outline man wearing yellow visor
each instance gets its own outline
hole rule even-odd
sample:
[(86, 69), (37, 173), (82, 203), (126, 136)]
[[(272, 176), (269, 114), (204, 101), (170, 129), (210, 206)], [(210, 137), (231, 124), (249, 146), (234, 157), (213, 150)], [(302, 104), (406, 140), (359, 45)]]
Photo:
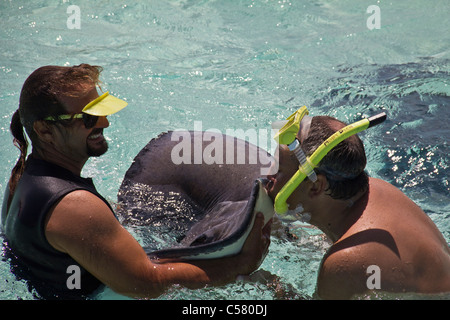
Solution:
[(450, 292), (450, 249), (443, 236), (428, 216), (398, 189), (385, 181), (369, 177), (365, 172), (366, 158), (363, 143), (355, 133), (382, 122), (387, 115), (382, 114), (347, 125), (334, 118), (325, 116), (308, 117), (308, 112), (305, 106), (289, 117), (276, 137), (279, 143), (278, 172), (269, 176), (268, 193), (274, 199), (276, 212), (282, 217), (302, 220), (316, 226), (326, 234), (333, 244), (323, 258), (319, 272), (316, 293), (320, 299), (347, 299), (360, 297), (374, 290), (392, 293), (414, 292), (431, 294)]
[[(11, 123), (11, 131), (14, 137), (14, 144), (20, 149), (21, 155), (12, 172), (2, 207), (2, 228), (7, 240), (7, 247), (18, 260), (21, 277), (27, 279), (40, 296), (46, 298), (83, 298), (104, 284), (119, 293), (133, 297), (155, 298), (171, 285), (178, 284), (193, 288), (203, 287), (208, 284), (223, 284), (234, 280), (238, 275), (251, 273), (260, 265), (268, 247), (268, 232), (262, 230), (264, 217), (259, 214), (253, 229), (240, 254), (222, 259), (190, 262), (157, 264), (149, 259), (141, 246), (120, 224), (107, 200), (98, 193), (91, 179), (79, 176), (83, 167), (89, 157), (102, 155), (109, 149), (102, 131), (110, 125), (106, 117), (123, 109), (128, 103), (106, 93), (99, 96), (96, 88), (99, 82), (100, 67), (84, 64), (73, 67), (45, 66), (34, 71), (25, 82), (21, 92), (19, 108), (14, 114)], [(24, 133), (24, 127), (32, 143), (32, 153), (27, 157), (28, 143)]]

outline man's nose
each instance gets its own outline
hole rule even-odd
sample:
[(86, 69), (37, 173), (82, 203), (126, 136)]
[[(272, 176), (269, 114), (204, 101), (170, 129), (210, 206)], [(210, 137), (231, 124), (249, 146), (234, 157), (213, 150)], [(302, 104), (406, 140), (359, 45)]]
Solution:
[(105, 128), (109, 127), (109, 122), (106, 116), (100, 116), (95, 126), (97, 128)]

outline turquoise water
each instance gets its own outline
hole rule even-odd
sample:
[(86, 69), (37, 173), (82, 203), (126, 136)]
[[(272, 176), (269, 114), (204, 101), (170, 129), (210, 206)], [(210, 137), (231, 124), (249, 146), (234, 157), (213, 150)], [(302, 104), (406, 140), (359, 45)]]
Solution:
[[(282, 119), (294, 111), (297, 105), (307, 105), (313, 115), (327, 114), (349, 122), (384, 111), (388, 114), (387, 122), (360, 135), (366, 146), (369, 163), (367, 168), (371, 176), (382, 178), (397, 186), (423, 208), (450, 243), (449, 164), (450, 40), (450, 4), (447, 0), (439, 1), (269, 1), (234, 0), (200, 1), (85, 1), (1, 1), (0, 6), (0, 140), (1, 186), (2, 194), (19, 153), (12, 144), (9, 128), (10, 119), (17, 107), (22, 83), (31, 72), (42, 65), (73, 65), (83, 63), (97, 64), (104, 67), (102, 88), (130, 102), (126, 110), (110, 117), (111, 125), (105, 132), (111, 149), (104, 156), (90, 160), (82, 174), (93, 177), (99, 191), (114, 203), (123, 176), (133, 158), (148, 141), (164, 131), (181, 128), (193, 129), (195, 121), (202, 121), (203, 129), (214, 128), (224, 132), (228, 129), (247, 129), (268, 130), (272, 121)], [(270, 251), (261, 268), (259, 281), (233, 284), (223, 287), (193, 291), (177, 288), (172, 289), (161, 299), (244, 299), (311, 298), (314, 292), (319, 262), (329, 245), (319, 231), (297, 224), (290, 227), (297, 237), (292, 239), (274, 234)], [(3, 258), (0, 262), (0, 299), (34, 299), (25, 283), (16, 279), (9, 270), (9, 263)], [(80, 6), (81, 29), (68, 29), (66, 8), (71, 4)], [(381, 28), (369, 30), (366, 23), (371, 14), (365, 11), (372, 4), (380, 6)], [(126, 299), (105, 288), (94, 299)], [(130, 229), (140, 242), (145, 242), (139, 229)]]

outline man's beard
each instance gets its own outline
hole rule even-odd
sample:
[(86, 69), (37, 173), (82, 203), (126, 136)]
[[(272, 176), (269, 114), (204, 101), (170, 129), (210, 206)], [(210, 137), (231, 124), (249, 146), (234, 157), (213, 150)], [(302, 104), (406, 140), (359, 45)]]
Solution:
[[(88, 136), (86, 145), (87, 149), (87, 155), (91, 157), (98, 157), (104, 154), (108, 149), (108, 144), (105, 137), (103, 135), (103, 129), (99, 128), (93, 130), (89, 136)], [(94, 142), (100, 138), (100, 136), (102, 140), (99, 142)], [(90, 140), (90, 137), (94, 137), (94, 140)]]
[(88, 143), (87, 146), (87, 152), (88, 156), (93, 157), (98, 157), (102, 155), (107, 152), (108, 148), (108, 144), (106, 140), (104, 140), (101, 147), (92, 148)]

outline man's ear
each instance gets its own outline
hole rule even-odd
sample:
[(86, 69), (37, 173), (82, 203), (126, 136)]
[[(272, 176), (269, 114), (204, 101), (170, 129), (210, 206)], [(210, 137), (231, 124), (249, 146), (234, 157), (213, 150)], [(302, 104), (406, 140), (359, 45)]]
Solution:
[(53, 141), (53, 137), (54, 131), (52, 127), (46, 122), (42, 120), (38, 120), (33, 123), (33, 128), (35, 132), (39, 138), (41, 140), (44, 142), (49, 143)]
[(310, 188), (308, 194), (311, 199), (315, 198), (323, 193), (325, 193), (328, 188), (328, 182), (325, 176), (321, 174), (317, 174), (317, 179), (315, 182), (311, 182)]

